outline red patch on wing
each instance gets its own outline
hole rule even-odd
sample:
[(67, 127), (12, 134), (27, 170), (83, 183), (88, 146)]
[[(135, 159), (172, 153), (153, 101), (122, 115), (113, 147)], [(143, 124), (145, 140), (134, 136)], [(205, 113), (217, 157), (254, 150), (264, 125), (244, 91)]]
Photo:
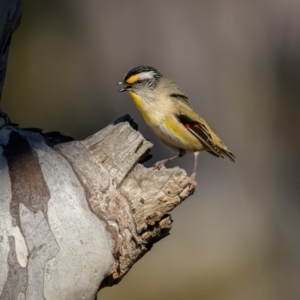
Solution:
[(187, 122), (184, 126), (188, 129), (190, 128), (190, 124), (188, 123)]

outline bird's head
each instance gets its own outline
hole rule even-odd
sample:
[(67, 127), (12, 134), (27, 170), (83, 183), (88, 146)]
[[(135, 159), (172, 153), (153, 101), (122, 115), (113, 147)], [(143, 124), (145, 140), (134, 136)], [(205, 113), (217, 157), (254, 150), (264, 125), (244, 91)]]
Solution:
[(126, 73), (122, 81), (118, 82), (119, 85), (126, 85), (126, 86), (120, 89), (119, 92), (130, 91), (137, 93), (142, 90), (147, 89), (153, 89), (156, 87), (157, 83), (162, 76), (162, 74), (156, 69), (152, 67), (146, 66), (139, 66), (135, 68)]

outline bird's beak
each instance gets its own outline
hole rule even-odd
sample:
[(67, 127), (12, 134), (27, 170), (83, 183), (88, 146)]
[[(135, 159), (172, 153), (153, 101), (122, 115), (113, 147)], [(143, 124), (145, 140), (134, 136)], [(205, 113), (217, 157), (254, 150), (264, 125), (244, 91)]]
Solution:
[[(127, 86), (120, 89), (119, 92), (122, 92), (131, 90), (131, 87), (133, 86), (128, 85)], [(124, 81), (121, 81), (116, 84), (120, 85), (124, 85), (128, 84)]]

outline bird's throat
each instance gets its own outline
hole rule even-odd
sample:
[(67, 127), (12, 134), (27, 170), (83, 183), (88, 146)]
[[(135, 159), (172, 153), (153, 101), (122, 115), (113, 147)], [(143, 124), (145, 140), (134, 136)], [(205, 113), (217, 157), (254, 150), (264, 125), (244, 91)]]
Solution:
[(143, 106), (144, 101), (135, 93), (131, 91), (128, 91), (129, 94), (133, 100), (136, 106), (142, 114), (144, 118), (147, 123), (151, 120), (150, 119), (147, 113), (144, 108), (144, 104)]

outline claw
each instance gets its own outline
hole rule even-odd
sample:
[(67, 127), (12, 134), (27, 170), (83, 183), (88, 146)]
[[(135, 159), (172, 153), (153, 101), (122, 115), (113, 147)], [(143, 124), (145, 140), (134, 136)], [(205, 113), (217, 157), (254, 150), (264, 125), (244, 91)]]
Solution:
[(179, 149), (179, 154), (176, 156), (169, 158), (156, 162), (153, 166), (154, 169), (158, 169), (159, 171), (163, 166), (164, 168), (165, 163), (167, 162), (183, 156), (186, 154), (186, 151), (182, 149)]
[(164, 166), (166, 162), (166, 160), (162, 160), (157, 162), (153, 165), (153, 168), (159, 170), (163, 167), (164, 167)]

